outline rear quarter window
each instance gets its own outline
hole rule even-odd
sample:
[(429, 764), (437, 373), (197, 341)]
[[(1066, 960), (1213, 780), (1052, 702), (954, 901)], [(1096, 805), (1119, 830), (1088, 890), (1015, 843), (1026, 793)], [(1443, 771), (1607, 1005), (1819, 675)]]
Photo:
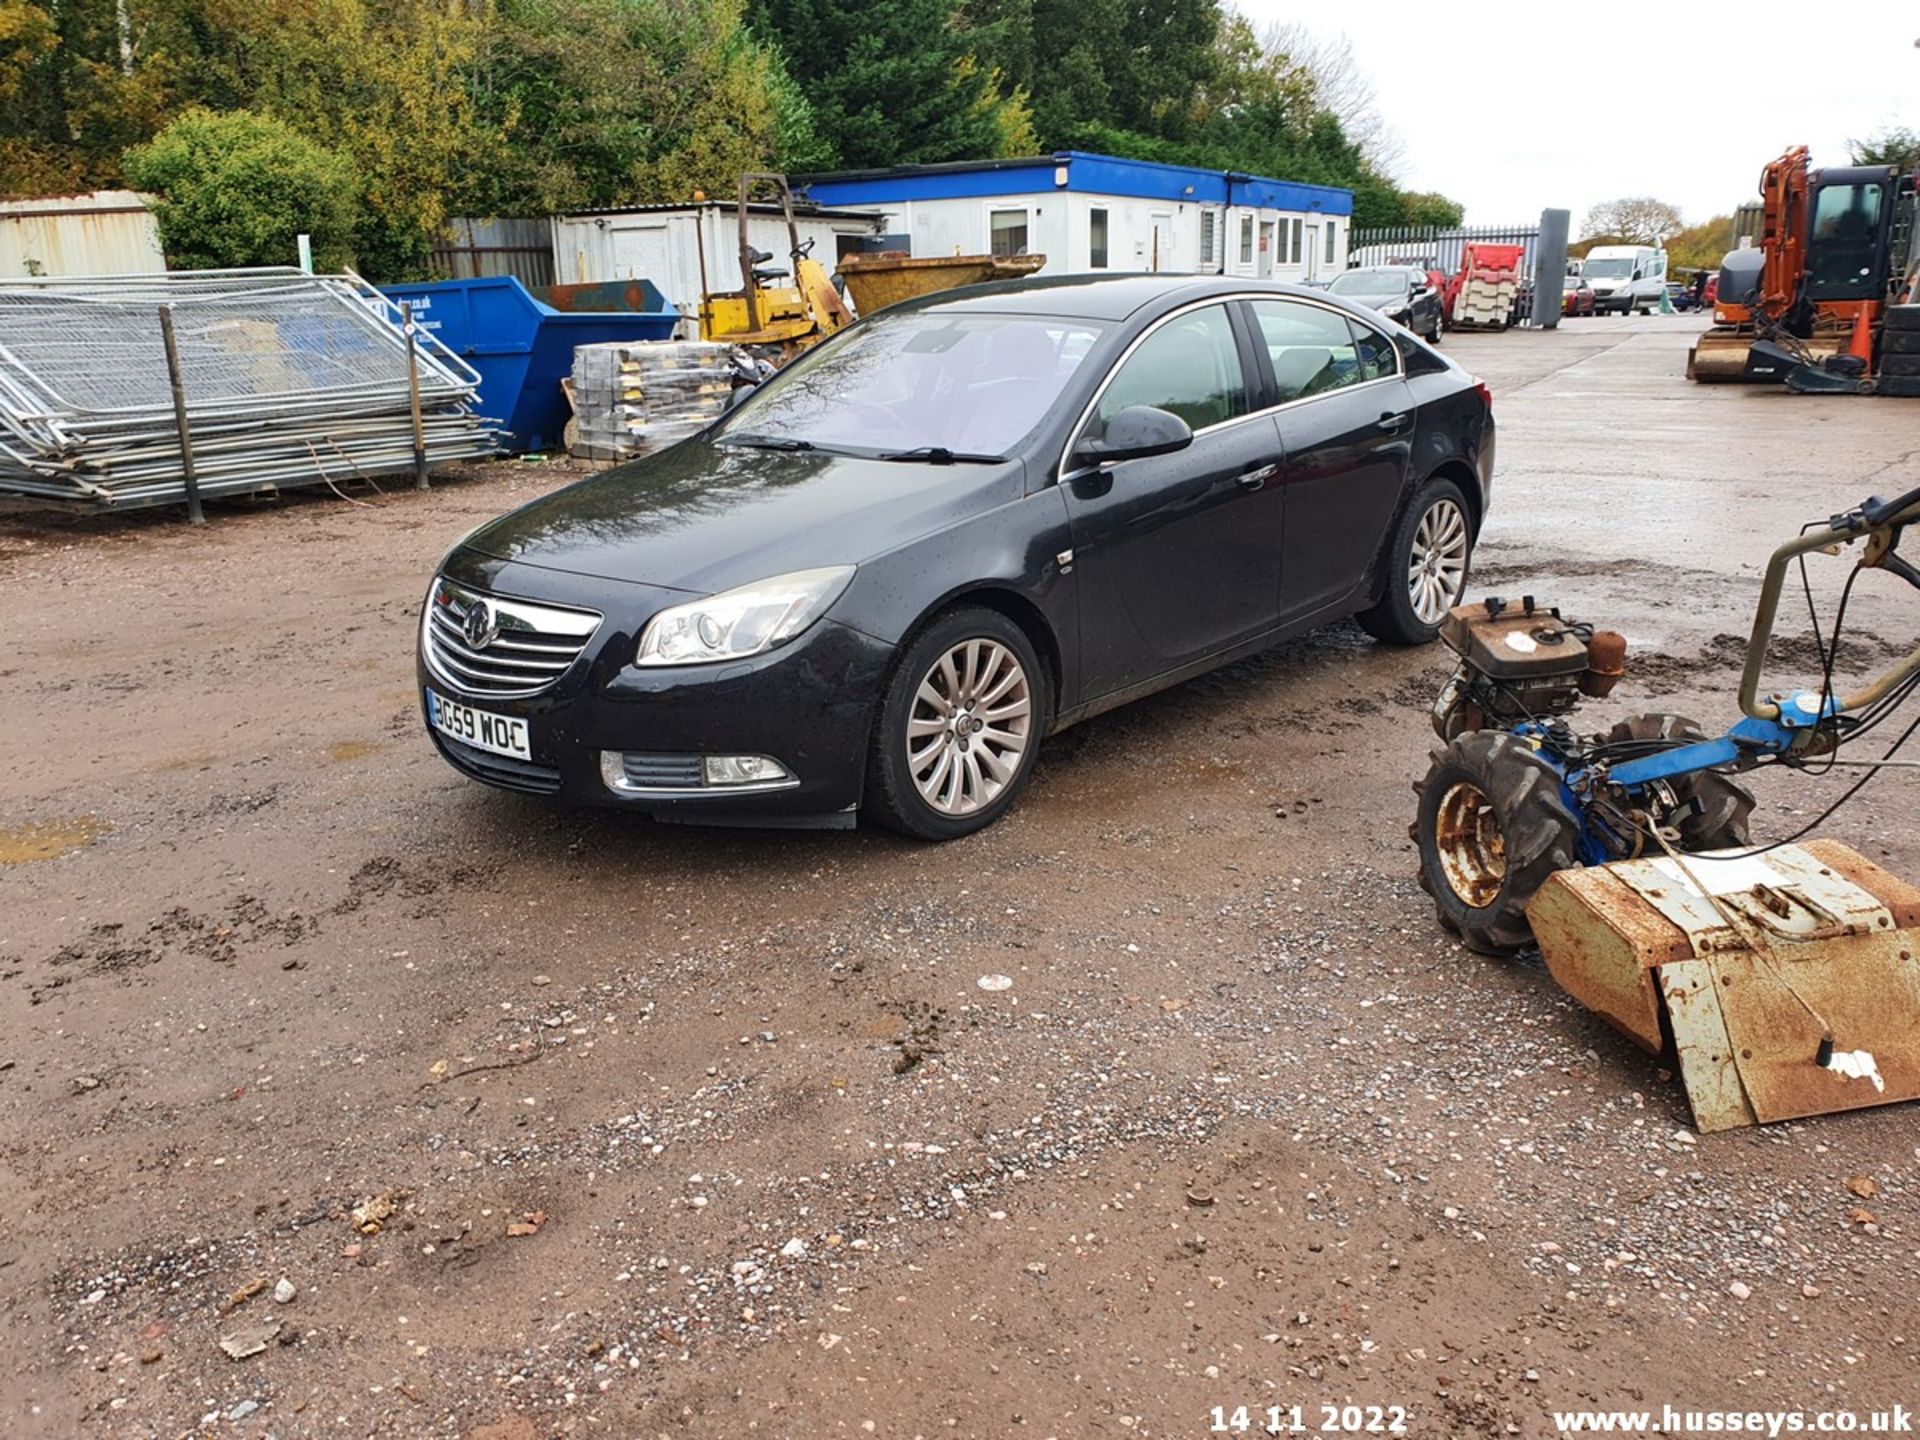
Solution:
[(1448, 367), (1447, 362), (1435, 352), (1410, 334), (1396, 334), (1392, 338), (1400, 354), (1404, 372), (1408, 377), (1445, 371)]

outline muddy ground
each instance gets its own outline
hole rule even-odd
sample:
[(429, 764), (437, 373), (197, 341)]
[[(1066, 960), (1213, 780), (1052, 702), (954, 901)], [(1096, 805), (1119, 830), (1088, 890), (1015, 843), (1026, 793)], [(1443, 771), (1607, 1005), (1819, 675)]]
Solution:
[[(1415, 1436), (1546, 1435), (1552, 1410), (1585, 1406), (1858, 1409), (1920, 1400), (1920, 1109), (1898, 1107), (1697, 1139), (1675, 1080), (1561, 995), (1537, 966), (1467, 956), (1432, 923), (1404, 836), (1443, 656), (1387, 650), (1340, 626), (1057, 737), (1020, 807), (989, 834), (935, 849), (881, 835), (693, 832), (486, 791), (452, 773), (420, 733), (410, 663), (417, 604), (438, 554), (474, 522), (561, 483), (557, 467), (512, 462), (432, 491), (220, 508), (199, 532), (168, 516), (76, 521), (0, 516), (0, 1207), (1, 1433), (110, 1436), (1204, 1436), (1214, 1406), (1400, 1405)], [(1475, 590), (1530, 591), (1630, 633), (1643, 661), (1607, 711), (1671, 708), (1726, 722), (1758, 567), (1773, 540), (1863, 494), (1914, 483), (1912, 407), (1687, 386), (1678, 376), (1694, 321), (1653, 318), (1449, 341), (1495, 388), (1502, 462)], [(1827, 827), (1893, 869), (1920, 876), (1914, 780), (1889, 773)], [(1859, 664), (1913, 641), (1914, 598), (1883, 582), (1855, 600)], [(1758, 830), (1794, 830), (1840, 792), (1833, 780), (1765, 776)]]

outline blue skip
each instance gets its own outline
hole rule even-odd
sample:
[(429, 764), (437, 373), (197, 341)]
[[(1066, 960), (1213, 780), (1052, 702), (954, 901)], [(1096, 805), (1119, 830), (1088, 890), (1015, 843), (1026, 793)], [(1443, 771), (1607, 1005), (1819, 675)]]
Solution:
[(570, 410), (560, 384), (571, 372), (575, 347), (603, 342), (669, 339), (680, 317), (650, 281), (623, 282), (619, 287), (562, 287), (553, 295), (564, 305), (613, 302), (630, 307), (587, 310), (557, 307), (535, 296), (514, 276), (381, 286), (392, 302), (409, 304), (419, 326), (480, 373), (478, 412), (504, 426), (507, 446), (518, 453), (559, 448)]

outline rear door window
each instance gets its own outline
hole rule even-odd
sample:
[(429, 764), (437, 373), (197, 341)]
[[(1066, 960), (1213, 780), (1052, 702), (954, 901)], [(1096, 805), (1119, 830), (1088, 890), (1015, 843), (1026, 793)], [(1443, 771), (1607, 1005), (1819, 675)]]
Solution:
[(1098, 402), (1093, 430), (1099, 434), (1118, 411), (1137, 404), (1158, 407), (1179, 416), (1195, 431), (1247, 413), (1247, 385), (1225, 305), (1211, 305), (1173, 318), (1150, 333), (1121, 365)]
[(1363, 377), (1360, 352), (1344, 314), (1313, 304), (1289, 300), (1249, 300), (1259, 339), (1269, 354), (1275, 386), (1274, 403), (1282, 404), (1359, 383)]

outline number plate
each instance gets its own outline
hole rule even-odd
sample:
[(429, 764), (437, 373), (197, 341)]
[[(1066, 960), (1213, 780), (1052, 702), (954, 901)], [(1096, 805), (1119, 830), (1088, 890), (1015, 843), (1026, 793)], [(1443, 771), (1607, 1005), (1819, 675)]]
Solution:
[(523, 719), (493, 713), (442, 697), (429, 689), (425, 693), (430, 721), (434, 728), (454, 740), (492, 753), (523, 760), (531, 760), (528, 723)]

